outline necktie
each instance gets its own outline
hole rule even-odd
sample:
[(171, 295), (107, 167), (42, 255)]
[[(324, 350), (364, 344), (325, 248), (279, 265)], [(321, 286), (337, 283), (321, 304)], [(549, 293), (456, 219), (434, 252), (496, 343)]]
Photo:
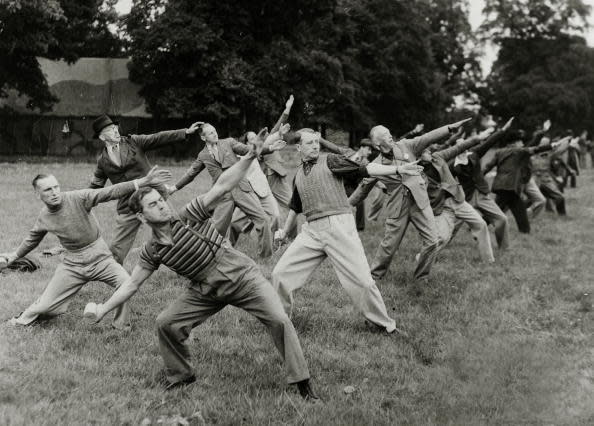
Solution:
[(115, 145), (111, 145), (109, 150), (111, 159), (115, 164), (119, 166), (121, 165), (121, 161), (119, 151), (119, 144), (113, 144)]

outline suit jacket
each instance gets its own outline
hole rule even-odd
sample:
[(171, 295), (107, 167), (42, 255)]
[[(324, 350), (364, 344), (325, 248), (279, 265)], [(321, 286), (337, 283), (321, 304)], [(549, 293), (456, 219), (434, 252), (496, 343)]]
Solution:
[(450, 169), (461, 185), (466, 195), (466, 201), (470, 201), (476, 190), (483, 194), (488, 194), (491, 190), (483, 172), (481, 162), (481, 158), (492, 148), (496, 145), (506, 132), (503, 130), (498, 130), (489, 136), (486, 141), (471, 149), (468, 158), (468, 164), (455, 164), (455, 157), (449, 160)]
[[(202, 149), (185, 174), (175, 185), (179, 190), (188, 184), (193, 181), (196, 176), (206, 168), (211, 177), (214, 184), (223, 172), (239, 161), (237, 156), (246, 154), (250, 151), (248, 146), (232, 138), (219, 139), (217, 143), (219, 160), (215, 159), (206, 146)], [(251, 192), (252, 188), (248, 180), (245, 178), (239, 182), (239, 188), (245, 192)], [(270, 149), (262, 152), (265, 153), (270, 153)]]
[(480, 142), (479, 138), (470, 138), (465, 141), (440, 151), (434, 153), (431, 158), (431, 164), (437, 172), (439, 176), (439, 180), (435, 181), (428, 175), (428, 186), (427, 190), (433, 211), (437, 215), (441, 213), (446, 197), (444, 192), (450, 195), (456, 202), (461, 203), (465, 201), (465, 196), (463, 188), (453, 175), (447, 162), (453, 159), (458, 155)]
[(246, 174), (246, 178), (250, 184), (254, 192), (261, 198), (263, 198), (267, 196), (271, 193), (270, 186), (266, 177), (257, 161), (253, 161), (250, 166)]
[(552, 149), (550, 145), (534, 147), (523, 147), (519, 148), (515, 147), (508, 148), (504, 148), (497, 150), (491, 160), (485, 165), (484, 174), (497, 165), (497, 174), (493, 182), (492, 187), (492, 191), (504, 190), (513, 191), (520, 195), (522, 191), (522, 186), (528, 182), (531, 176), (530, 165), (530, 156), (535, 153), (546, 151)]
[[(106, 147), (100, 152), (90, 188), (103, 188), (108, 180), (113, 184), (124, 182), (144, 177), (150, 171), (151, 166), (146, 156), (146, 151), (157, 149), (186, 139), (185, 129), (166, 131), (150, 135), (131, 135), (122, 137), (119, 148), (121, 161), (120, 167), (111, 161)], [(129, 196), (119, 199), (117, 207), (117, 213), (122, 214), (129, 213), (128, 202)]]

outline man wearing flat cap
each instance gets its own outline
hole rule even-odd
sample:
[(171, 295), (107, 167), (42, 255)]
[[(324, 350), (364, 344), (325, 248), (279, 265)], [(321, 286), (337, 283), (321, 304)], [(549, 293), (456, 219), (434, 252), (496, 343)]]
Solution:
[[(93, 123), (94, 138), (100, 139), (105, 145), (99, 156), (90, 188), (103, 188), (108, 180), (113, 184), (130, 181), (145, 176), (152, 168), (146, 156), (146, 151), (153, 150), (179, 142), (184, 141), (189, 134), (193, 134), (198, 128), (201, 123), (194, 123), (190, 128), (161, 132), (149, 135), (138, 135), (120, 136), (118, 124), (105, 114), (97, 118)], [(136, 216), (128, 208), (128, 197), (123, 197), (118, 201), (115, 234), (110, 247), (111, 252), (118, 263), (122, 264), (131, 248), (141, 223)], [(164, 187), (162, 192), (166, 194)]]

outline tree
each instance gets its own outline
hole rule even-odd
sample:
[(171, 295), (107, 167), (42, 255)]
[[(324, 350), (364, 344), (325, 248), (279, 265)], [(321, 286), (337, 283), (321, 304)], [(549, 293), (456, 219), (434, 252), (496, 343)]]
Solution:
[(11, 89), (29, 97), (28, 108), (33, 109), (48, 110), (57, 99), (51, 93), (36, 58), (63, 59), (73, 63), (79, 56), (111, 55), (121, 50), (121, 42), (109, 32), (108, 26), (114, 22), (113, 0), (109, 0), (104, 4), (103, 0), (0, 0), (0, 97), (5, 97)]
[(584, 39), (574, 34), (583, 31), (590, 9), (580, 0), (550, 0), (545, 2), (522, 0), (505, 1), (490, 0), (486, 2), (485, 13), (488, 18), (482, 29), (483, 36), (494, 40), (500, 47), (498, 57), (487, 80), (487, 88), (481, 93), (483, 104), (494, 114), (501, 117), (516, 116), (527, 129), (538, 126), (548, 117), (558, 126), (557, 131), (572, 127), (592, 129), (592, 118), (594, 102), (594, 51), (586, 45)]

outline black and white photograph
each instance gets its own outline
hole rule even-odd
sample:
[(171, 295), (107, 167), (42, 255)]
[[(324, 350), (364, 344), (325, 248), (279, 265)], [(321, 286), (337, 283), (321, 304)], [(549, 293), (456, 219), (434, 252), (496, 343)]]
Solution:
[(9, 426), (74, 425), (183, 426), (200, 425), (594, 425), (594, 261), (594, 72), (594, 0), (0, 0), (0, 424)]

